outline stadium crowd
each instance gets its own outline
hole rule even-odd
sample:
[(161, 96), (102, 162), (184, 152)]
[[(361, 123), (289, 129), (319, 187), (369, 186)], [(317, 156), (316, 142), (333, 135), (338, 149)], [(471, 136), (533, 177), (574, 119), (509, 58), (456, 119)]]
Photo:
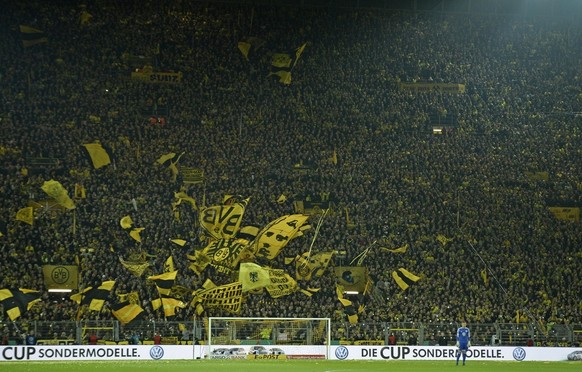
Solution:
[[(68, 1), (12, 3), (2, 15), (0, 117), (2, 235), (0, 239), (0, 288), (29, 288), (43, 291), (43, 301), (21, 316), (21, 320), (75, 320), (78, 304), (46, 293), (41, 265), (80, 263), (82, 287), (116, 279), (115, 294), (137, 291), (148, 319), (164, 320), (162, 309), (153, 311), (150, 301), (157, 297), (156, 288), (144, 278), (162, 272), (164, 261), (172, 253), (179, 274), (175, 282), (193, 291), (208, 278), (221, 285), (233, 280), (208, 268), (200, 276), (190, 270), (186, 255), (200, 247), (197, 212), (183, 207), (178, 221), (170, 205), (182, 184), (155, 162), (162, 154), (184, 152), (179, 165), (203, 169), (205, 182), (184, 187), (200, 206), (218, 205), (226, 194), (250, 198), (242, 224), (262, 227), (279, 216), (294, 213), (293, 200), (316, 200), (323, 192), (333, 205), (316, 237), (317, 214), (310, 219), (313, 228), (292, 241), (270, 266), (289, 269), (284, 259), (306, 252), (314, 239), (313, 253), (334, 250), (347, 252), (334, 258), (325, 274), (301, 286), (321, 289), (310, 297), (300, 292), (274, 300), (268, 294), (248, 296), (238, 317), (332, 317), (334, 321), (346, 321), (343, 307), (336, 297), (334, 266), (346, 265), (370, 246), (362, 261), (375, 285), (372, 294), (353, 299), (366, 308), (358, 314), (359, 322), (451, 322), (464, 318), (470, 323), (514, 323), (519, 310), (522, 322), (582, 323), (580, 223), (556, 218), (547, 207), (582, 207), (582, 134), (578, 112), (582, 112), (580, 25), (558, 19), (481, 15), (415, 14), (354, 10), (235, 6), (194, 2), (108, 1), (81, 6)], [(30, 201), (47, 199), (40, 188), (49, 178), (59, 181), (71, 194), (76, 182), (86, 189), (86, 198), (75, 199), (75, 211), (37, 210), (32, 226), (13, 218)], [(260, 57), (266, 53), (292, 51), (304, 43), (308, 44), (292, 71), (292, 84), (286, 85), (268, 75), (270, 66)], [(150, 63), (156, 71), (182, 72), (184, 80), (177, 84), (149, 84), (131, 79), (129, 73)], [(401, 88), (400, 82), (465, 84), (465, 93), (417, 92)], [(95, 170), (81, 145), (98, 141), (108, 150), (113, 164)], [(146, 252), (153, 266), (141, 277), (133, 276), (118, 260), (140, 252)], [(18, 32), (20, 23), (45, 31), (48, 42), (24, 48)], [(422, 278), (404, 292), (394, 282), (390, 273), (401, 266)], [(251, 35), (266, 42), (245, 59), (236, 44)], [(139, 244), (120, 227), (119, 220), (128, 213), (142, 232)], [(150, 123), (154, 102), (166, 108), (164, 126)], [(101, 311), (82, 314), (86, 319), (112, 319), (109, 303)], [(194, 307), (179, 308), (175, 320), (192, 319)], [(365, 328), (359, 338), (381, 338), (382, 329)], [(527, 172), (548, 172), (547, 180), (529, 178)], [(229, 315), (220, 309), (206, 309), (205, 315)], [(408, 251), (398, 254), (385, 250), (407, 245)], [(445, 127), (445, 134), (434, 135), (432, 126)], [(183, 248), (169, 241), (178, 238), (188, 241)], [(33, 164), (34, 159), (50, 159), (43, 165)], [(298, 173), (296, 163), (310, 168)], [(92, 15), (81, 22), (83, 11)], [(276, 202), (284, 194), (288, 201)]]

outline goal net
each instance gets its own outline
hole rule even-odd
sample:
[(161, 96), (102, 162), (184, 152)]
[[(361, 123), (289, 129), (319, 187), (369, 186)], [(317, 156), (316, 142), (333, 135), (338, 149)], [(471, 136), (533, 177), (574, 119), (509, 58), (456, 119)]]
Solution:
[(331, 325), (330, 318), (248, 318), (226, 317), (209, 317), (206, 325), (207, 345), (206, 355), (208, 358), (233, 359), (328, 359), (331, 339)]

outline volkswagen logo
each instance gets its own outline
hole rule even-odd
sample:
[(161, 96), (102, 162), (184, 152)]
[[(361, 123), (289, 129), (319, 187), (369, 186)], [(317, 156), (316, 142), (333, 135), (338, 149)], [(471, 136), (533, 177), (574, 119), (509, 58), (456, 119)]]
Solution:
[(156, 345), (151, 348), (149, 353), (152, 359), (157, 360), (161, 359), (163, 357), (164, 353), (164, 351), (162, 347)]
[(514, 359), (518, 361), (523, 361), (526, 357), (526, 353), (525, 349), (521, 348), (522, 347), (518, 347), (514, 349), (513, 354)]
[(335, 353), (337, 359), (342, 360), (346, 359), (348, 357), (349, 353), (348, 349), (344, 346), (340, 346), (336, 348)]

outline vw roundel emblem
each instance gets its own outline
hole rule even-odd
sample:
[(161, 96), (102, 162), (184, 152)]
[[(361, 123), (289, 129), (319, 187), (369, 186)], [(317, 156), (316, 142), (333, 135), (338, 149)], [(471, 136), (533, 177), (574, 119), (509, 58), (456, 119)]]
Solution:
[(518, 361), (523, 361), (526, 357), (526, 351), (522, 347), (518, 347), (514, 349), (513, 354), (514, 359)]
[(338, 346), (335, 351), (335, 356), (338, 358), (336, 359), (342, 360), (346, 359), (348, 357), (349, 353), (348, 349), (344, 346)]
[(161, 359), (163, 356), (164, 355), (164, 351), (162, 347), (157, 345), (151, 348), (149, 353), (152, 359), (157, 360)]

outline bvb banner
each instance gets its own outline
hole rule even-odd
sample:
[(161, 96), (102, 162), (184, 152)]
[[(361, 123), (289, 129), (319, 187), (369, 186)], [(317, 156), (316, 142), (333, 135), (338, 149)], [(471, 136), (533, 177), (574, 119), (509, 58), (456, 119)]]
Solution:
[(149, 72), (140, 71), (136, 72), (132, 72), (130, 77), (134, 80), (139, 80), (147, 83), (151, 83), (174, 84), (181, 83), (183, 76), (181, 72)]
[(400, 83), (399, 86), (401, 90), (410, 90), (416, 92), (428, 92), (451, 93), (456, 93), (458, 94), (465, 93), (465, 84), (443, 83)]
[(43, 265), (42, 267), (43, 271), (45, 286), (49, 289), (78, 289), (78, 267), (74, 265)]

